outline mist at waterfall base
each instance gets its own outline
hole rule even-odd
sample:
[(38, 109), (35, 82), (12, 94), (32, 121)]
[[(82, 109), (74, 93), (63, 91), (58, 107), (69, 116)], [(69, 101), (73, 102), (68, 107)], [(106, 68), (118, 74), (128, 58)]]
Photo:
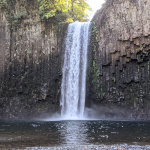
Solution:
[[(61, 116), (61, 114), (60, 113), (48, 114), (45, 116), (44, 119), (37, 119), (35, 120), (44, 121), (57, 121), (74, 120), (81, 120), (94, 121), (98, 120), (109, 121), (135, 121), (139, 119), (134, 120), (136, 119), (130, 115), (132, 114), (124, 108), (119, 108), (112, 104), (112, 106), (111, 108), (106, 106), (100, 106), (95, 104), (91, 104), (90, 108), (85, 107), (83, 116), (81, 117), (73, 117)], [(40, 118), (43, 118), (43, 117), (41, 114)], [(140, 119), (139, 120), (140, 122)]]

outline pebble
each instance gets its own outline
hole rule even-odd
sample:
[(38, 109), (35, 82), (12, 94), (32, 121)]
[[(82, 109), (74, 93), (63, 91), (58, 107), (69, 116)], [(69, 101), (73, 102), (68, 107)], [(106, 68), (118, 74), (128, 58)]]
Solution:
[(39, 147), (29, 148), (29, 147), (25, 149), (35, 150), (39, 149), (37, 150), (150, 150), (150, 145), (141, 146), (137, 145), (131, 145), (123, 144), (121, 145), (90, 145), (86, 146), (88, 145), (74, 146), (70, 146), (54, 147)]

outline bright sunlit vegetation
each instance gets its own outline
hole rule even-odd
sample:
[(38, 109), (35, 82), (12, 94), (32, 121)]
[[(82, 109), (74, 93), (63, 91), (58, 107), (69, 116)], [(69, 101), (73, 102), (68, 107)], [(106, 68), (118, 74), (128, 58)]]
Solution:
[(40, 16), (41, 14), (42, 19), (48, 19), (52, 17), (55, 17), (58, 21), (65, 22), (73, 22), (77, 20), (80, 21), (87, 21), (88, 16), (89, 6), (86, 2), (86, 0), (38, 0), (38, 2), (40, 3), (39, 12)]

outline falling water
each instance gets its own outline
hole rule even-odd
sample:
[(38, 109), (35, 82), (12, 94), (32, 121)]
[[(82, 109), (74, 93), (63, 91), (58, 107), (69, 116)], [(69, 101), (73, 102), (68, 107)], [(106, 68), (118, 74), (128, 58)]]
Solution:
[(73, 119), (82, 118), (83, 116), (85, 104), (86, 84), (86, 77), (87, 57), (88, 42), (89, 36), (89, 31), (90, 23), (84, 23), (76, 22), (69, 25), (66, 39), (65, 44), (64, 64), (63, 67), (63, 75), (61, 89), (61, 102), (60, 104), (62, 108), (61, 109), (61, 116), (66, 118), (67, 119)]

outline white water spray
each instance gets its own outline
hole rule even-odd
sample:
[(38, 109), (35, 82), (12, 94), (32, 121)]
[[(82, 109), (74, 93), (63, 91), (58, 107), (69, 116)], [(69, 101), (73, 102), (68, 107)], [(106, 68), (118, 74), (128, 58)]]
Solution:
[(69, 25), (66, 39), (65, 44), (65, 53), (64, 57), (63, 74), (61, 89), (61, 99), (60, 104), (62, 108), (61, 109), (61, 116), (67, 119), (75, 119), (82, 118), (84, 113), (85, 102), (86, 86), (86, 78), (87, 58), (87, 53), (89, 38), (89, 31), (90, 23), (84, 23), (76, 22)]

